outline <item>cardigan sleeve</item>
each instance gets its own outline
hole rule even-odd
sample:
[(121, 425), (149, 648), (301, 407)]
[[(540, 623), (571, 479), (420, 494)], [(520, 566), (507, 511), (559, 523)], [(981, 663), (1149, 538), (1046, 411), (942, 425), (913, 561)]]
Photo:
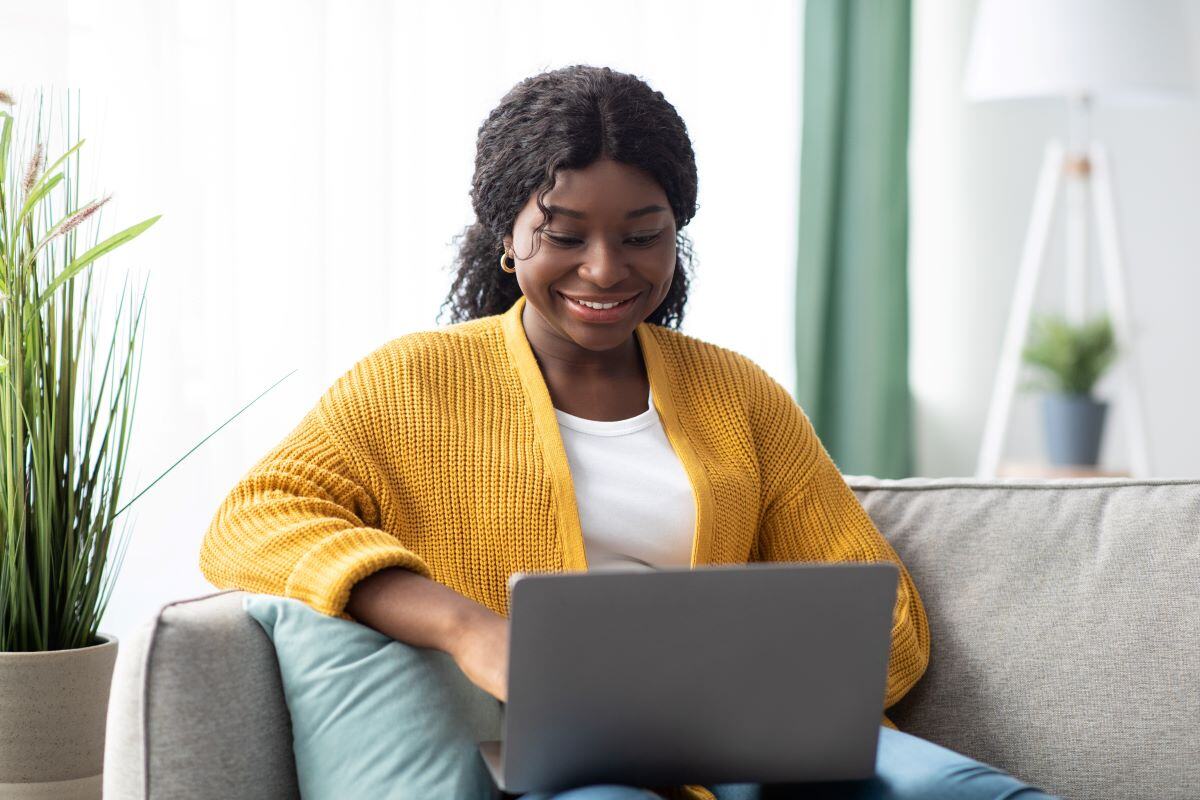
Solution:
[(379, 528), (379, 506), (369, 490), (353, 474), (324, 418), (320, 402), (274, 447), (243, 476), (221, 502), (203, 538), (199, 556), (200, 572), (216, 587), (297, 598), (323, 614), (353, 621), (344, 610), (353, 584), (373, 573), (391, 566), (407, 568), (432, 578), (428, 563), (390, 534)]
[[(930, 635), (923, 604), (911, 576), (885, 537), (880, 533), (817, 436), (806, 414), (781, 385), (768, 378), (768, 416), (772, 419), (771, 436), (760, 440), (760, 463), (764, 485), (763, 514), (750, 559), (756, 561), (891, 561), (899, 567), (897, 598), (894, 607), (884, 707), (888, 708), (901, 699), (926, 671), (930, 656)], [(884, 716), (884, 725), (895, 726)]]

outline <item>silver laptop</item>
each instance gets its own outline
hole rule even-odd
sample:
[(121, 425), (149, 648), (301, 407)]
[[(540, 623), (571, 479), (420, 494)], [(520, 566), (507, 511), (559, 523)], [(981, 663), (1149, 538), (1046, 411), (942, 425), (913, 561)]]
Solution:
[(650, 786), (752, 782), (769, 783), (865, 779), (873, 776), (885, 693), (891, 629), (899, 572), (895, 564), (771, 562), (633, 571), (518, 573), (510, 578), (510, 640), (507, 701), (503, 706), (501, 741), (480, 742), (480, 751), (498, 787), (505, 792), (559, 791), (596, 782)]

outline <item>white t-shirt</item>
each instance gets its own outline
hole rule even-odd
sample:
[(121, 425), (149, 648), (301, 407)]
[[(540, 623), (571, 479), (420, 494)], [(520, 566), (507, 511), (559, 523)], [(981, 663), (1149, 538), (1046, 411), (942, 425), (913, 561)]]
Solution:
[(691, 484), (661, 425), (650, 394), (645, 412), (627, 419), (611, 421), (589, 420), (555, 409), (572, 477), (589, 570), (608, 569), (650, 569), (667, 566), (690, 566), (696, 511)]

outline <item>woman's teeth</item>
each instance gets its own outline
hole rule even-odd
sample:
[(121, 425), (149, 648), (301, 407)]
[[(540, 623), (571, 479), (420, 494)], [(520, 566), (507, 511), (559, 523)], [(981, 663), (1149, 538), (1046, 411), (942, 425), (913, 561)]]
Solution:
[(632, 298), (616, 303), (592, 303), (587, 301), (577, 300), (573, 298), (567, 297), (568, 300), (583, 306), (596, 309), (606, 309), (615, 307), (624, 303), (629, 302)]

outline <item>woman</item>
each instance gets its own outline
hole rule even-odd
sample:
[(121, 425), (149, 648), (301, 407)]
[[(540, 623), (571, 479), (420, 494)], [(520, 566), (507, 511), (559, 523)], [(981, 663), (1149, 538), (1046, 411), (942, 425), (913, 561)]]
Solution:
[[(841, 477), (806, 416), (783, 387), (744, 355), (678, 332), (687, 297), (690, 250), (681, 232), (696, 212), (697, 173), (686, 126), (665, 98), (636, 77), (601, 68), (576, 66), (532, 76), (512, 89), (480, 127), (471, 199), (478, 219), (465, 233), (450, 298), (454, 324), (397, 338), (365, 357), (334, 384), (285, 441), (268, 453), (222, 504), (203, 543), (201, 568), (214, 585), (295, 597), (323, 613), (361, 622), (402, 642), (447, 651), (470, 680), (503, 702), (507, 683), (507, 578), (516, 571), (646, 568), (773, 561), (892, 561), (901, 566), (884, 707), (899, 701), (927, 668), (930, 642), (924, 610), (910, 576)], [(722, 786), (719, 797), (1046, 797), (1008, 775), (895, 729), (884, 715), (877, 779), (834, 784)], [(562, 800), (715, 796), (707, 787), (592, 786), (554, 795)]]

